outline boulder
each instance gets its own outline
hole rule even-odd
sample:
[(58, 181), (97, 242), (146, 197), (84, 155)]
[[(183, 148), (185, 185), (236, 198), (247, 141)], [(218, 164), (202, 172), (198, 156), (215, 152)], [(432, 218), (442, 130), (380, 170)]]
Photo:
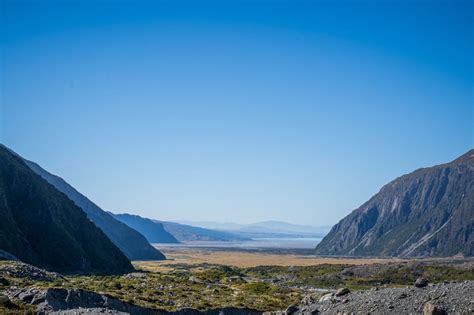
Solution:
[(328, 293), (320, 297), (321, 298), (317, 301), (320, 303), (322, 303), (333, 300), (333, 293)]
[(350, 291), (348, 288), (341, 288), (337, 290), (335, 294), (338, 297), (343, 296), (351, 292)]
[(430, 302), (429, 302), (425, 304), (423, 308), (423, 315), (443, 315), (448, 314), (443, 309), (435, 305)]
[(420, 288), (426, 287), (428, 284), (428, 280), (424, 278), (419, 278), (417, 279), (416, 279), (415, 283), (415, 287)]
[(298, 310), (298, 306), (294, 305), (289, 305), (285, 312), (288, 315), (296, 313)]

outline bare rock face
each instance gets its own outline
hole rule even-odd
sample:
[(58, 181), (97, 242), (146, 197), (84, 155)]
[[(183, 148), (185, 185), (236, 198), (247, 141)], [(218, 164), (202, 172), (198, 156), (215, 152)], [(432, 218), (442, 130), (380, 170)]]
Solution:
[(329, 233), (316, 248), (316, 254), (323, 255), (375, 256), (394, 256), (403, 257), (426, 256), (474, 256), (474, 149), (464, 155), (449, 163), (427, 168), (420, 169), (398, 178), (386, 185), (373, 197), (334, 226)]

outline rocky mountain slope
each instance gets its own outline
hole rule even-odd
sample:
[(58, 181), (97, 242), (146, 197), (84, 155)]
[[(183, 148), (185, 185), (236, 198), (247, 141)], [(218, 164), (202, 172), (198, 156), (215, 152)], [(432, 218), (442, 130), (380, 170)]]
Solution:
[(177, 239), (171, 234), (164, 229), (162, 223), (150, 220), (151, 219), (144, 218), (137, 215), (127, 214), (112, 214), (115, 218), (125, 224), (139, 232), (146, 237), (147, 240), (151, 243), (179, 243)]
[(145, 237), (135, 230), (123, 223), (117, 220), (107, 212), (103, 210), (90, 200), (75, 189), (61, 178), (46, 171), (34, 162), (23, 159), (28, 166), (36, 173), (52, 185), (58, 190), (64, 194), (86, 213), (87, 217), (106, 234), (119, 249), (131, 260), (161, 260), (166, 259), (164, 255), (148, 243)]
[(387, 184), (373, 197), (334, 226), (329, 233), (316, 248), (316, 253), (320, 255), (397, 256), (401, 257), (420, 256), (451, 256), (455, 255), (474, 256), (474, 149), (465, 154), (452, 162), (432, 167), (419, 169), (409, 174), (402, 176)]
[(116, 246), (108, 239), (106, 235), (89, 220), (83, 211), (72, 202), (67, 196), (60, 192), (30, 169), (21, 158), (11, 152), (5, 146), (0, 146), (0, 249), (9, 253), (26, 262), (52, 270), (67, 272), (86, 272), (121, 273), (133, 270), (131, 263)]

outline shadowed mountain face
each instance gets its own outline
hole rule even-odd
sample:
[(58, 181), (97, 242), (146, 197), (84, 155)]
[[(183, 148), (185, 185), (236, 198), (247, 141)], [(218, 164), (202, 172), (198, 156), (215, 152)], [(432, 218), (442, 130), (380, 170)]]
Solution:
[(179, 243), (175, 237), (168, 232), (164, 230), (163, 226), (161, 223), (145, 218), (141, 217), (137, 215), (125, 214), (112, 214), (116, 219), (126, 224), (130, 227), (138, 231), (145, 236), (147, 240), (151, 243)]
[(100, 208), (86, 197), (80, 193), (61, 178), (48, 172), (35, 163), (27, 160), (23, 161), (36, 173), (52, 185), (58, 190), (63, 193), (85, 212), (88, 218), (103, 231), (122, 252), (131, 260), (161, 260), (166, 259), (164, 255), (148, 243), (145, 237), (135, 230), (123, 223), (117, 220), (111, 215)]
[(316, 248), (316, 253), (322, 255), (349, 255), (398, 256), (402, 257), (419, 256), (451, 256), (455, 255), (474, 256), (474, 150), (471, 150), (453, 162), (428, 168), (424, 168), (398, 178), (386, 185), (373, 197), (334, 226), (329, 233)]
[(0, 249), (9, 253), (26, 262), (52, 270), (63, 272), (81, 272), (122, 273), (132, 271), (133, 267), (125, 255), (108, 239), (106, 235), (89, 220), (83, 211), (72, 202), (67, 196), (60, 192), (30, 169), (20, 157), (14, 154), (5, 147), (0, 145)]

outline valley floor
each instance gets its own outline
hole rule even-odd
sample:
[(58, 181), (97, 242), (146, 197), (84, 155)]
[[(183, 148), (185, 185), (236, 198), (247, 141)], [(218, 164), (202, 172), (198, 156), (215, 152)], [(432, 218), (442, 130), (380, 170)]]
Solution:
[(156, 245), (157, 248), (166, 255), (167, 259), (166, 261), (147, 263), (139, 263), (140, 267), (151, 268), (156, 270), (167, 269), (167, 266), (175, 264), (186, 264), (193, 265), (205, 263), (212, 264), (225, 265), (237, 267), (253, 267), (265, 265), (280, 266), (308, 266), (326, 264), (342, 264), (355, 265), (393, 262), (400, 261), (399, 259), (359, 258), (327, 258), (312, 255), (310, 250), (287, 249), (256, 249), (214, 248), (186, 246), (173, 247)]
[[(225, 308), (229, 314), (248, 314), (279, 311), (298, 312), (305, 310), (336, 310), (331, 305), (339, 305), (337, 310), (343, 310), (345, 304), (352, 309), (359, 307), (367, 300), (370, 305), (378, 305), (380, 312), (386, 306), (387, 313), (394, 313), (396, 301), (389, 298), (391, 294), (389, 290), (405, 290), (408, 298), (400, 303), (416, 303), (410, 310), (421, 310), (430, 291), (442, 290), (443, 307), (469, 311), (474, 306), (470, 300), (474, 281), (474, 259), (397, 260), (317, 258), (304, 252), (286, 251), (259, 251), (180, 248), (162, 249), (170, 260), (149, 262), (134, 262), (136, 272), (119, 276), (63, 275), (52, 273), (21, 263), (9, 261), (0, 262), (0, 311), (16, 312), (57, 311), (74, 308), (109, 308), (134, 314), (158, 314), (156, 310), (174, 311), (185, 309), (192, 313), (197, 311), (216, 312)], [(429, 284), (424, 288), (415, 288), (414, 283), (419, 278), (425, 278)], [(341, 298), (334, 293), (340, 288), (347, 288), (350, 293)], [(469, 298), (451, 298), (451, 293)], [(451, 299), (456, 305), (449, 305)], [(378, 300), (387, 301), (383, 305)], [(326, 295), (326, 300), (319, 302)]]

